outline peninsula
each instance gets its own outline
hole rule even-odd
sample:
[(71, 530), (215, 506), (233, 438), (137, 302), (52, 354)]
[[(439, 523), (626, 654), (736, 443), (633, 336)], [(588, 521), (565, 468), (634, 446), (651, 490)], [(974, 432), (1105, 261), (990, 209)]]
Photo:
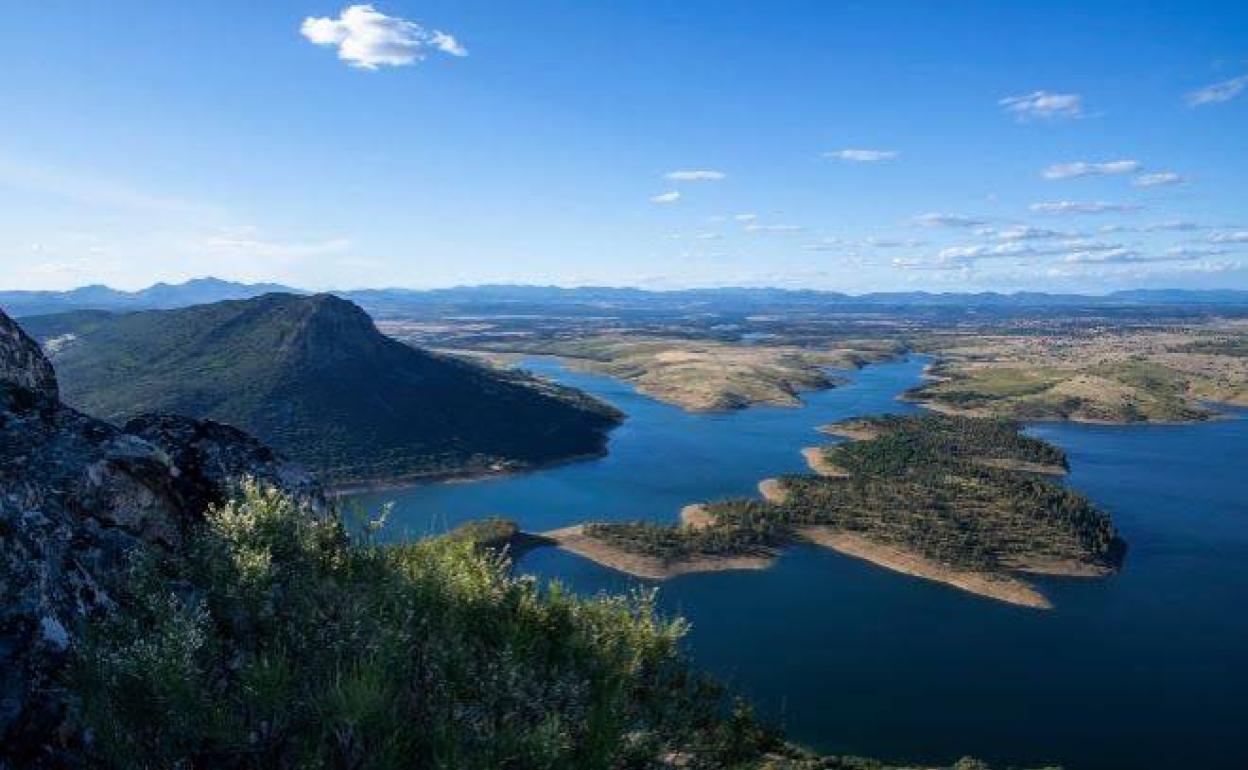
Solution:
[(944, 583), (962, 590), (1020, 606), (1049, 609), (1051, 602), (1025, 576), (1037, 574), (1086, 577), (1108, 575), (1120, 566), (1126, 547), (1107, 516), (1081, 495), (1050, 479), (1067, 470), (1068, 462), (1060, 448), (1022, 434), (1014, 422), (933, 414), (918, 416), (878, 416), (825, 427), (824, 432), (856, 436), (857, 440), (803, 452), (816, 473), (764, 480), (759, 487), (763, 499), (738, 499), (687, 506), (677, 526), (644, 522), (583, 524), (543, 534), (552, 543), (609, 567), (648, 579), (662, 579), (693, 572), (767, 567), (785, 545), (804, 540), (903, 573)]

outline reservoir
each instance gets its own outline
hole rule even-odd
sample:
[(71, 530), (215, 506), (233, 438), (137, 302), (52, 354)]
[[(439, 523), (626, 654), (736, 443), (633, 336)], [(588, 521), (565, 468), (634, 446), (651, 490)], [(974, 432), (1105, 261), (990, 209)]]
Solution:
[[(867, 755), (896, 761), (949, 762), (967, 753), (995, 762), (1032, 766), (1063, 764), (1067, 769), (1197, 767), (1207, 770), (1248, 767), (1248, 743), (1242, 732), (1248, 683), (1248, 419), (1241, 409), (1230, 419), (1190, 425), (1129, 427), (1062, 424), (1033, 425), (1028, 431), (1066, 449), (1072, 467), (1068, 482), (1109, 512), (1130, 547), (1122, 573), (1104, 580), (1036, 579), (1057, 607), (1049, 612), (1011, 606), (887, 570), (813, 546), (790, 547), (771, 570), (687, 575), (661, 583), (660, 605), (692, 621), (688, 644), (694, 661), (752, 699), (766, 718), (783, 726), (791, 739), (826, 753)], [(754, 493), (759, 479), (806, 469), (799, 449), (829, 440), (815, 426), (859, 415), (916, 410), (895, 397), (920, 381), (924, 359), (916, 357), (848, 373), (844, 386), (805, 395), (805, 408), (757, 407), (727, 414), (691, 414), (636, 393), (626, 382), (573, 371), (550, 359), (528, 359), (525, 368), (603, 397), (629, 415), (612, 434), (608, 456), (527, 474), (465, 483), (431, 484), (355, 496), (368, 509), (390, 500), (396, 505), (384, 537), (404, 540), (444, 531), (467, 519), (501, 515), (534, 532), (591, 520), (676, 520), (682, 505)], [(562, 581), (583, 592), (626, 590), (640, 582), (559, 550), (545, 548), (526, 554), (518, 569)]]

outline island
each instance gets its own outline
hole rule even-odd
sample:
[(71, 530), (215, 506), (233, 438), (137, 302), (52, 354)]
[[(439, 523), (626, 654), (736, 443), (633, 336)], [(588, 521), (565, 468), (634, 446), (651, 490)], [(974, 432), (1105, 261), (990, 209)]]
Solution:
[(1051, 608), (1051, 601), (1026, 578), (1030, 575), (1093, 577), (1109, 575), (1120, 567), (1127, 548), (1108, 516), (1083, 496), (1052, 479), (1069, 468), (1062, 449), (1022, 433), (1016, 422), (933, 413), (914, 416), (874, 416), (823, 427), (824, 433), (854, 437), (845, 442), (804, 452), (815, 473), (785, 476), (760, 483), (761, 499), (735, 499), (686, 506), (677, 525), (637, 522), (588, 523), (541, 534), (543, 540), (617, 570), (648, 579), (663, 579), (693, 572), (764, 568), (773, 563), (782, 548), (796, 542), (812, 543), (899, 572), (939, 582), (986, 597), (1025, 607)]

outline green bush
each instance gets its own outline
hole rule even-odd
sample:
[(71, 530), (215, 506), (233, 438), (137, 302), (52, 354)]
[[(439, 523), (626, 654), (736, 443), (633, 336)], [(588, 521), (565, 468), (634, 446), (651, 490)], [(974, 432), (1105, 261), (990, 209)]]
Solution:
[(182, 554), (148, 552), (137, 557), (119, 596), (121, 611), (88, 631), (69, 683), (81, 695), (82, 715), (103, 765), (128, 768), (641, 768), (653, 766), (667, 753), (678, 752), (690, 768), (736, 766), (773, 741), (741, 708), (729, 715), (719, 688), (690, 671), (679, 647), (686, 624), (657, 616), (652, 593), (580, 599), (557, 584), (542, 588), (531, 578), (513, 576), (505, 559), (458, 537), (387, 547), (351, 541), (338, 517), (318, 517), (279, 493), (248, 482), (234, 501), (211, 511)]

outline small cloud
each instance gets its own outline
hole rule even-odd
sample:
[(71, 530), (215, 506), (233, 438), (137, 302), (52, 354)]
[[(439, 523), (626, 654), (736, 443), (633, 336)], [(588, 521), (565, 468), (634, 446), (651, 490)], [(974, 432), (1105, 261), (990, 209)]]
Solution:
[(1141, 174), (1132, 181), (1133, 186), (1143, 188), (1183, 184), (1186, 180), (1183, 176), (1177, 173), (1169, 171)]
[(1122, 247), (1105, 250), (1089, 250), (1077, 251), (1067, 254), (1062, 260), (1067, 263), (1096, 264), (1106, 264), (1156, 261), (1156, 259), (1147, 257), (1136, 251)]
[(847, 245), (844, 241), (834, 238), (826, 238), (816, 242), (804, 244), (801, 248), (807, 251), (817, 252), (838, 251), (846, 249)]
[(712, 170), (678, 170), (666, 174), (665, 178), (670, 181), (681, 182), (718, 181), (725, 179), (727, 175), (723, 172)]
[(1041, 175), (1045, 180), (1060, 180), (1092, 176), (1102, 176), (1126, 174), (1137, 172), (1141, 165), (1138, 160), (1117, 160), (1105, 162), (1086, 162), (1082, 161), (1053, 165), (1042, 170)]
[(723, 235), (719, 233), (709, 232), (702, 232), (704, 233), (699, 233), (694, 237), (698, 240), (706, 241), (715, 240), (719, 240), (723, 238)]
[(896, 159), (900, 156), (900, 152), (889, 150), (859, 149), (842, 149), (823, 153), (824, 158), (856, 163), (868, 163), (892, 160)]
[(383, 14), (367, 3), (345, 7), (336, 19), (328, 17), (306, 17), (299, 30), (305, 38), (316, 45), (337, 47), (339, 59), (356, 68), (375, 70), (382, 66), (406, 66), (425, 59), (433, 51), (457, 57), (468, 56), (467, 50), (451, 35), (437, 30), (430, 30), (412, 21)]
[(1185, 98), (1188, 105), (1193, 107), (1230, 101), (1240, 95), (1248, 86), (1248, 74), (1209, 85), (1188, 93)]
[(1000, 99), (998, 103), (1008, 113), (1012, 115), (1020, 122), (1026, 122), (1034, 120), (1049, 120), (1078, 119), (1084, 116), (1081, 96), (1077, 94), (1062, 94), (1040, 90), (1028, 94), (1011, 96)]
[(1137, 204), (1098, 202), (1083, 202), (1059, 201), (1057, 202), (1046, 202), (1030, 204), (1030, 210), (1037, 213), (1056, 214), (1086, 214), (1121, 213), (1135, 211), (1142, 208)]
[(741, 223), (749, 223), (754, 222), (758, 219), (758, 215), (754, 213), (740, 213), (733, 216), (734, 220)]
[(649, 201), (654, 204), (667, 204), (674, 203), (680, 200), (681, 196), (680, 192), (672, 190), (651, 197)]
[(1194, 231), (1203, 229), (1203, 226), (1194, 222), (1183, 220), (1170, 220), (1147, 225), (1143, 229), (1147, 231)]
[(1218, 233), (1211, 236), (1210, 241), (1217, 243), (1248, 243), (1248, 230), (1239, 230), (1230, 232)]
[(760, 224), (753, 222), (745, 226), (746, 232), (767, 233), (792, 233), (804, 231), (805, 227), (800, 225), (780, 224)]
[(1000, 240), (1013, 241), (1046, 239), (1069, 236), (1070, 234), (1054, 230), (1023, 225), (1019, 225), (985, 234), (993, 235)]
[(925, 227), (973, 227), (985, 224), (985, 220), (966, 216), (937, 213), (925, 213), (914, 218), (914, 223)]
[(1169, 257), (1176, 259), (1197, 259), (1214, 256), (1220, 256), (1230, 253), (1230, 250), (1222, 247), (1212, 246), (1177, 246), (1169, 249), (1164, 253)]
[(862, 243), (867, 246), (881, 249), (904, 248), (912, 248), (922, 246), (924, 242), (917, 239), (896, 239), (869, 237)]

